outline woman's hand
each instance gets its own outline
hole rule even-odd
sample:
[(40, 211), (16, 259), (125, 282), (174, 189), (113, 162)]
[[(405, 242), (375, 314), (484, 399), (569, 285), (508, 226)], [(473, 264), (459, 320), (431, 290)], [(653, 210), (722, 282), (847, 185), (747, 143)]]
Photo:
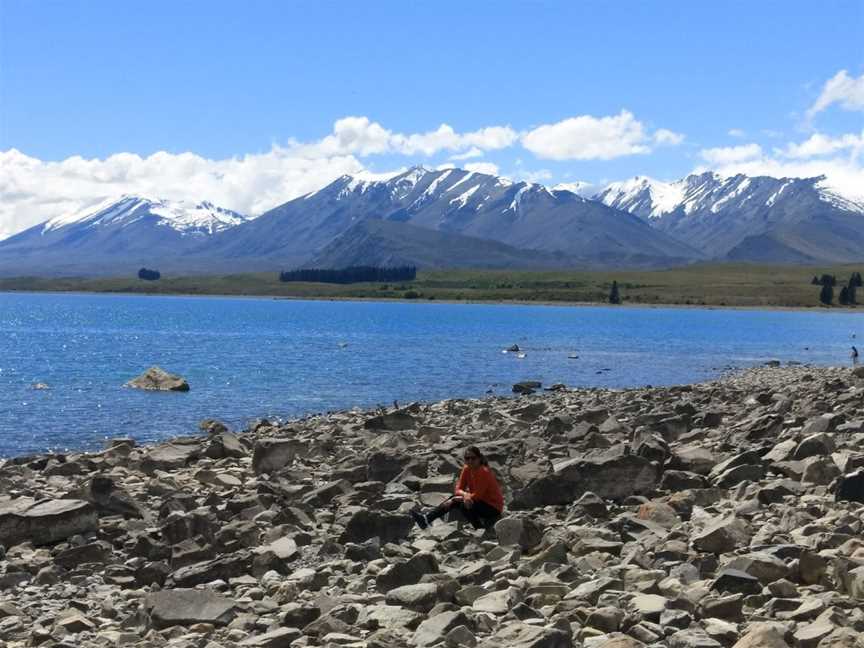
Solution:
[(473, 505), (473, 499), (471, 495), (471, 493), (463, 492), (463, 502), (465, 507), (470, 509)]

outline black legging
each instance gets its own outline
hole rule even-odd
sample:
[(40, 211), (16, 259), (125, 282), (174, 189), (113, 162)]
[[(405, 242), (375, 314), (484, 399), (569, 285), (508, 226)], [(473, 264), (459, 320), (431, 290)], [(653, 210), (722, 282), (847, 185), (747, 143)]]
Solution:
[(436, 519), (442, 517), (452, 510), (460, 510), (463, 514), (475, 528), (489, 528), (501, 518), (501, 513), (491, 505), (483, 501), (478, 500), (474, 500), (471, 507), (466, 507), (462, 498), (452, 497), (425, 515), (429, 523)]

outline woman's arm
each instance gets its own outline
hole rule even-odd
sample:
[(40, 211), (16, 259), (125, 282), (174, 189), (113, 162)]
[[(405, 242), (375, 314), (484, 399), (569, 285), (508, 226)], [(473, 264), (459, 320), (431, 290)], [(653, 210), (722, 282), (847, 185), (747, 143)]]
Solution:
[(467, 467), (464, 467), (461, 472), (459, 478), (456, 483), (454, 490), (454, 494), (459, 497), (464, 497), (471, 494), (466, 490), (468, 483), (468, 471)]

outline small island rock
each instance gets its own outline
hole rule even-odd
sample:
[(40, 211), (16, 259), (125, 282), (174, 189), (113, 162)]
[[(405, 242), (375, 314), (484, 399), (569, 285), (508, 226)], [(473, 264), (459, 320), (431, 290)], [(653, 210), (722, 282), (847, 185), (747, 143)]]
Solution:
[(169, 373), (157, 366), (152, 366), (141, 375), (127, 382), (125, 386), (138, 389), (162, 391), (180, 391), (185, 392), (190, 390), (188, 382), (183, 377)]

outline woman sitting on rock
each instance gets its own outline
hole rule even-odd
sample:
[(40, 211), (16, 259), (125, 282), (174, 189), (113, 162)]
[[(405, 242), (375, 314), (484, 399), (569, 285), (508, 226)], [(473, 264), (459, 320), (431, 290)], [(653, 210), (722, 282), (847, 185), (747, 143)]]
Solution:
[(476, 446), (470, 446), (465, 450), (464, 457), (465, 465), (455, 486), (454, 495), (426, 514), (415, 511), (410, 512), (417, 524), (424, 529), (433, 521), (443, 516), (453, 509), (459, 509), (475, 528), (490, 528), (501, 516), (504, 505), (503, 498), (499, 484), (484, 455)]

